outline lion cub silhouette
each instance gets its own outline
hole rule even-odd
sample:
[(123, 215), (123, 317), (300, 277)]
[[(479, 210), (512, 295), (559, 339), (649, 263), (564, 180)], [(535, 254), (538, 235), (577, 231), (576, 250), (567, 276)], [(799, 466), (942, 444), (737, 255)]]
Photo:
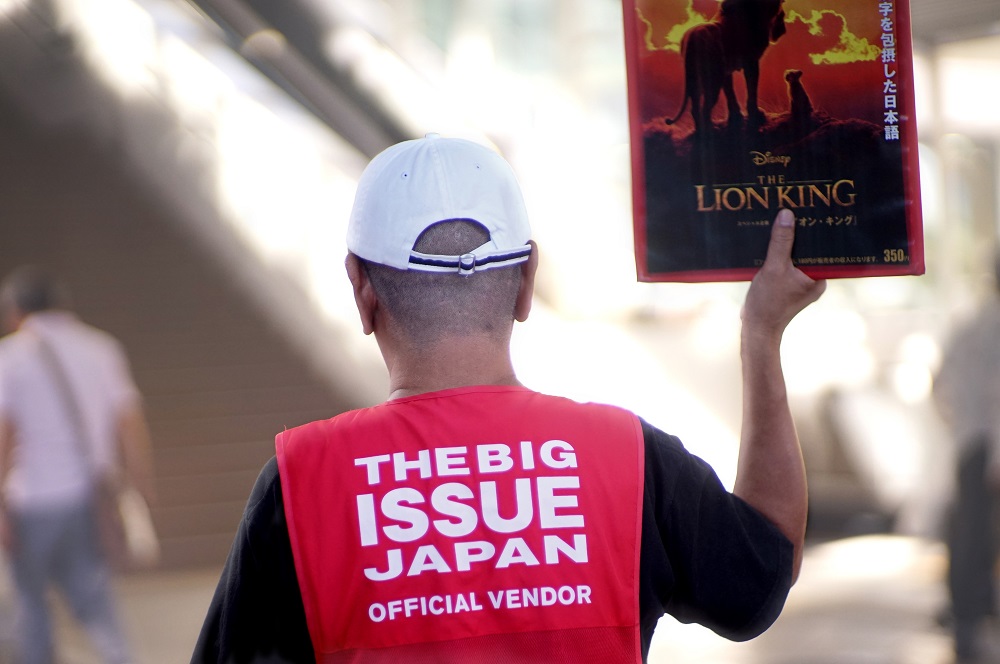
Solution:
[(790, 69), (785, 72), (785, 79), (788, 84), (788, 93), (790, 101), (790, 115), (792, 123), (797, 127), (807, 127), (812, 121), (814, 109), (812, 102), (801, 81), (802, 74), (801, 70)]

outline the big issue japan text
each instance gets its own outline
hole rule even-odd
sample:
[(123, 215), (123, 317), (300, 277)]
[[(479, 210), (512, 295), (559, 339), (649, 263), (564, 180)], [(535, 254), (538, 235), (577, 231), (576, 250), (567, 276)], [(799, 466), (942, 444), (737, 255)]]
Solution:
[[(577, 456), (571, 442), (550, 440), (538, 445), (526, 440), (514, 445), (495, 443), (419, 450), (413, 459), (400, 452), (355, 458), (354, 463), (373, 491), (355, 496), (361, 547), (371, 553), (363, 558), (376, 561), (362, 570), (367, 579), (377, 583), (426, 574), (450, 574), (466, 572), (481, 564), (500, 571), (515, 565), (533, 566), (589, 563), (585, 518), (579, 504), (580, 476), (564, 473), (577, 467)], [(475, 591), (407, 597), (372, 603), (367, 607), (369, 620), (377, 623), (417, 616), (434, 616), (465, 612), (592, 603), (593, 599), (589, 584), (491, 589), (482, 596)], [(494, 533), (510, 535), (502, 546), (482, 539), (465, 539), (483, 525)], [(480, 476), (497, 477), (471, 486), (456, 479), (471, 475), (473, 466)], [(439, 482), (429, 490), (404, 485), (410, 477)], [(502, 504), (510, 506), (502, 491), (513, 491), (514, 515), (502, 516)], [(375, 490), (393, 484), (402, 484), (382, 493), (378, 501)], [(397, 544), (408, 544), (409, 556)], [(439, 543), (429, 542), (413, 546), (432, 537)], [(563, 473), (545, 474), (546, 469)], [(439, 545), (447, 537), (448, 546)], [(526, 538), (529, 532), (539, 536)]]

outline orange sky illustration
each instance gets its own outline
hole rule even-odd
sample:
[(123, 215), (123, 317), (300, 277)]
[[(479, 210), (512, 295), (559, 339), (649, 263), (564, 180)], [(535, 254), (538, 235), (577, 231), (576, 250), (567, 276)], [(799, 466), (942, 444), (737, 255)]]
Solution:
[[(882, 84), (884, 77), (880, 55), (882, 27), (877, 3), (836, 0), (786, 0), (787, 33), (766, 52), (761, 62), (760, 100), (763, 109), (775, 112), (787, 111), (788, 103), (784, 73), (786, 69), (799, 69), (804, 72), (802, 81), (815, 107), (839, 118), (860, 118), (880, 124), (882, 120)], [(636, 0), (636, 24), (639, 41), (639, 71), (643, 122), (675, 115), (683, 100), (683, 78), (679, 43), (687, 28), (711, 19), (718, 7), (718, 0)], [(742, 73), (736, 73), (734, 81), (741, 104), (744, 98)], [(851, 94), (859, 90), (871, 90), (873, 94)]]

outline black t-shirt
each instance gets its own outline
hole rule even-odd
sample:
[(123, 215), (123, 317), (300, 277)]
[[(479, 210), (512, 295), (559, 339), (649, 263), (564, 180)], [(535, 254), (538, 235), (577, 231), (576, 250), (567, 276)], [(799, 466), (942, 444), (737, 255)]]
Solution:
[[(643, 657), (644, 662), (657, 621), (666, 612), (683, 622), (698, 622), (730, 640), (748, 640), (765, 631), (779, 615), (791, 584), (792, 544), (769, 522), (745, 502), (726, 491), (710, 466), (685, 450), (679, 440), (642, 421), (645, 446), (645, 467), (639, 593)], [(264, 664), (315, 662), (294, 565), (276, 460), (272, 458), (264, 467), (254, 487), (209, 610), (191, 663)]]

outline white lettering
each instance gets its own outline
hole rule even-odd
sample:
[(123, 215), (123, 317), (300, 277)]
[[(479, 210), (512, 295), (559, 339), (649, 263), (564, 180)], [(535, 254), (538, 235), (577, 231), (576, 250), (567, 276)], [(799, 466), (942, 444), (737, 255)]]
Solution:
[[(552, 440), (543, 444), (540, 451), (540, 456), (543, 463), (547, 466), (554, 469), (573, 468), (577, 468), (577, 461), (574, 449), (570, 444), (564, 441), (556, 440)], [(556, 456), (556, 451), (560, 451), (563, 453)]]
[(415, 508), (403, 506), (403, 503), (418, 504), (425, 502), (423, 495), (414, 488), (399, 488), (386, 493), (381, 502), (382, 513), (389, 518), (409, 525), (409, 527), (394, 525), (386, 526), (383, 530), (386, 536), (396, 542), (410, 542), (418, 540), (426, 534), (429, 526), (428, 518), (424, 512)]
[(513, 467), (514, 463), (510, 455), (511, 451), (510, 446), (503, 444), (477, 445), (477, 452), (479, 469), (481, 473), (496, 473), (508, 471)]
[(526, 543), (522, 538), (511, 538), (506, 543), (496, 563), (496, 568), (501, 569), (506, 568), (515, 563), (520, 563), (530, 566), (535, 566), (540, 564), (538, 560)]
[(444, 448), (436, 448), (435, 453), (437, 472), (438, 476), (446, 476), (469, 475), (470, 471), (465, 462), (465, 454), (467, 454), (467, 447), (448, 447)]
[(431, 597), (428, 603), (429, 610), (431, 614), (436, 615), (442, 615), (445, 609), (440, 606), (444, 603), (444, 598), (436, 595)]
[(358, 519), (362, 546), (370, 546), (378, 543), (378, 532), (376, 520), (373, 494), (357, 495)]
[(571, 560), (578, 563), (588, 563), (588, 554), (586, 538), (586, 534), (577, 534), (573, 536), (573, 545), (572, 547), (558, 536), (552, 535), (547, 535), (543, 537), (545, 553), (545, 560), (546, 564), (558, 564), (558, 553), (562, 553)]
[(455, 604), (454, 612), (457, 613), (470, 610), (469, 605), (463, 595), (459, 594), (456, 599)]
[(485, 524), (494, 531), (500, 533), (511, 533), (523, 530), (529, 526), (533, 517), (533, 510), (532, 495), (530, 479), (526, 478), (517, 478), (515, 482), (516, 504), (517, 509), (514, 517), (509, 519), (504, 518), (499, 515), (499, 508), (496, 482), (485, 482), (481, 483), (482, 516)]
[(532, 445), (531, 441), (521, 441), (521, 446), (522, 468), (525, 470), (532, 470), (535, 468), (535, 464)]
[[(531, 525), (535, 516), (536, 492), (538, 509), (537, 525), (543, 529), (585, 528), (585, 517), (579, 510), (579, 498), (580, 478), (576, 476), (545, 476), (533, 479), (525, 477), (513, 479), (513, 501), (509, 495), (502, 502), (499, 496), (501, 489), (497, 481), (480, 482), (477, 497), (475, 488), (456, 482), (440, 484), (430, 494), (430, 507), (419, 507), (429, 502), (422, 491), (411, 487), (401, 487), (386, 492), (376, 508), (374, 494), (363, 494), (356, 496), (359, 530), (362, 546), (372, 546), (380, 542), (380, 532), (396, 542), (413, 542), (426, 535), (434, 515), (442, 517), (433, 520), (434, 529), (446, 537), (459, 538), (473, 533), (481, 521), (494, 532), (507, 534), (523, 531)], [(513, 509), (513, 514), (501, 515), (501, 502), (506, 510)], [(503, 491), (510, 491), (511, 483), (508, 479), (503, 484)], [(385, 525), (386, 519), (397, 523)]]
[(390, 458), (388, 454), (355, 459), (355, 466), (366, 466), (367, 472), (367, 477), (369, 485), (375, 485), (380, 483), (380, 477), (379, 464), (390, 461)]
[[(484, 610), (475, 591), (442, 596), (441, 595), (414, 597), (392, 600), (386, 604), (374, 603), (368, 607), (369, 619), (376, 623), (406, 617), (449, 614)], [(573, 604), (592, 604), (592, 589), (587, 585), (567, 586), (555, 588), (546, 586), (541, 587), (486, 590), (489, 604), (493, 609), (516, 609), (543, 606), (553, 606), (557, 603), (567, 606)]]
[(369, 616), (372, 621), (377, 623), (383, 621), (387, 617), (386, 608), (382, 604), (374, 603), (369, 608)]
[[(376, 485), (382, 482), (381, 465), (391, 463), (396, 482), (405, 482), (414, 470), (422, 480), (433, 477), (468, 476), (472, 473), (468, 458), (470, 451), (468, 445), (434, 448), (432, 458), (430, 449), (416, 450), (416, 458), (407, 458), (407, 452), (397, 452), (354, 459), (354, 465), (365, 469), (368, 485)], [(489, 474), (502, 473), (512, 470), (516, 465), (511, 446), (501, 443), (476, 445), (473, 453), (480, 473)], [(569, 442), (559, 440), (550, 440), (541, 445), (537, 457), (545, 466), (555, 469), (577, 468), (577, 453)], [(526, 471), (536, 470), (536, 452), (532, 441), (522, 440), (519, 444), (520, 468)]]
[[(377, 603), (371, 604), (368, 609), (369, 618), (376, 623), (399, 618), (409, 618), (415, 616), (439, 615), (476, 611), (482, 611), (484, 607), (479, 601), (476, 592), (443, 596), (437, 595), (429, 597), (410, 597), (403, 599), (391, 600), (385, 604)], [(491, 592), (491, 602), (497, 609), (502, 602), (503, 591), (499, 591), (495, 598)]]
[(445, 573), (451, 571), (441, 554), (434, 545), (423, 545), (418, 548), (406, 576), (414, 576), (418, 575), (422, 572), (432, 570), (441, 573)]
[(474, 507), (450, 498), (469, 499), (475, 498), (471, 488), (459, 483), (446, 483), (435, 488), (431, 496), (431, 505), (442, 515), (457, 518), (457, 522), (447, 519), (440, 519), (434, 520), (433, 525), (437, 531), (446, 536), (456, 538), (470, 534), (478, 524), (478, 514)]
[(480, 605), (474, 592), (469, 593), (469, 598), (470, 606), (472, 610), (477, 611), (482, 610), (482, 605)]
[(572, 476), (558, 476), (556, 477), (537, 477), (540, 524), (542, 528), (582, 528), (584, 524), (584, 519), (582, 514), (556, 515), (556, 508), (578, 508), (578, 496), (573, 494), (565, 495), (556, 495), (555, 490), (560, 489), (580, 489), (580, 477)]
[(471, 567), (471, 563), (485, 561), (491, 559), (495, 553), (495, 548), (491, 543), (482, 541), (456, 543), (455, 548), (456, 567), (457, 571), (469, 571)]
[(419, 470), (421, 479), (428, 479), (432, 474), (430, 456), (430, 450), (418, 450), (418, 458), (414, 461), (407, 461), (403, 452), (393, 454), (393, 463), (395, 476), (395, 480), (398, 482), (406, 481), (407, 472), (411, 470)]
[[(469, 571), (473, 564), (491, 561), (495, 569), (505, 569), (518, 563), (531, 567), (543, 564), (554, 565), (564, 562), (587, 563), (589, 559), (587, 536), (581, 533), (572, 535), (572, 543), (563, 537), (552, 535), (543, 535), (541, 546), (536, 548), (522, 537), (508, 538), (498, 553), (496, 545), (486, 541), (455, 542), (452, 549), (445, 551), (432, 543), (417, 547), (411, 558), (407, 559), (407, 576), (417, 576), (425, 572), (449, 573), (455, 571)], [(380, 571), (375, 567), (365, 568), (365, 574), (370, 580), (381, 581), (395, 578), (403, 574), (404, 566), (402, 549), (392, 549), (387, 551), (386, 571)]]
[[(580, 495), (581, 479), (578, 475), (544, 475), (546, 469), (576, 469), (579, 457), (570, 442), (553, 439), (536, 448), (531, 440), (520, 440), (515, 453), (509, 445), (500, 443), (461, 447), (446, 447), (393, 453), (354, 459), (354, 466), (364, 469), (369, 485), (381, 484), (385, 465), (393, 466), (395, 479), (404, 485), (355, 495), (360, 546), (380, 560), (368, 558), (361, 566), (367, 580), (382, 581), (434, 572), (441, 574), (470, 571), (477, 563), (488, 563), (493, 569), (507, 569), (515, 565), (535, 566), (590, 562)], [(402, 599), (369, 606), (369, 616), (374, 623), (399, 617), (475, 610), (476, 596), (468, 592), (464, 598), (459, 594)], [(535, 588), (510, 589), (489, 595), (490, 603), (511, 608), (590, 602), (589, 587), (562, 586), (557, 589)], [(493, 481), (419, 481), (434, 477), (502, 474), (519, 466), (527, 472), (496, 477)], [(461, 541), (476, 534), (484, 526), (494, 533), (514, 535), (501, 541)], [(456, 540), (450, 545), (427, 539), (432, 526), (441, 537)], [(413, 547), (389, 549), (394, 543), (413, 543)], [(560, 536), (543, 534), (552, 529), (563, 529)]]
[(399, 549), (392, 549), (387, 552), (388, 569), (384, 572), (380, 572), (374, 567), (364, 569), (364, 573), (367, 578), (374, 581), (380, 581), (391, 580), (401, 575), (403, 567), (402, 560), (402, 551)]

